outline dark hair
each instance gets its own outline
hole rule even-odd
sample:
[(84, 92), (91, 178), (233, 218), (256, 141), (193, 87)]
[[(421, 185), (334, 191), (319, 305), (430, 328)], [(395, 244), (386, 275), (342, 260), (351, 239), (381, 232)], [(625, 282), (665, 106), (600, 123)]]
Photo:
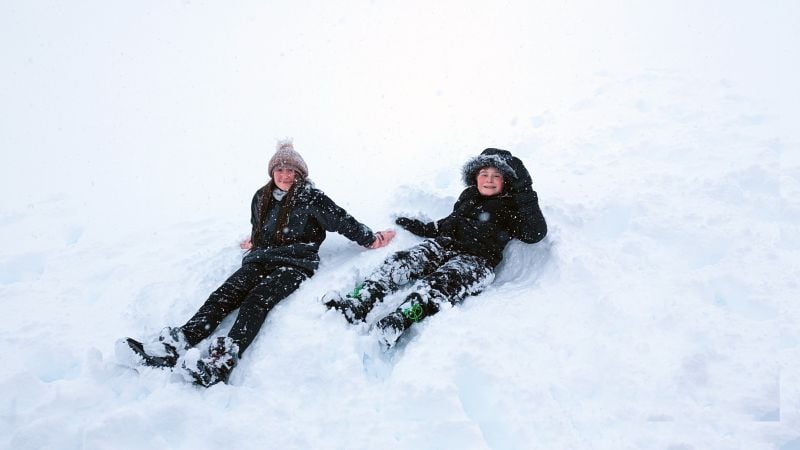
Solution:
[[(258, 213), (257, 222), (254, 227), (253, 234), (251, 241), (255, 247), (265, 238), (261, 235), (268, 210), (273, 197), (272, 193), (275, 188), (274, 180), (271, 180), (261, 189), (262, 193), (258, 206)], [(283, 231), (286, 227), (288, 223), (288, 216), (294, 205), (294, 195), (299, 183), (302, 183), (302, 179), (298, 177), (283, 199), (283, 204), (280, 209), (276, 226), (276, 242), (282, 244), (284, 241)]]

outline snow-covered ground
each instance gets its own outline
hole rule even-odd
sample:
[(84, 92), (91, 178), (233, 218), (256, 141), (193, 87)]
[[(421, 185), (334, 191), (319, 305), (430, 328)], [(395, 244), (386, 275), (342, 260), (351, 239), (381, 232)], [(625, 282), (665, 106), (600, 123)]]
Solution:
[[(236, 448), (393, 449), (800, 449), (800, 132), (800, 46), (800, 4), (793, 2), (516, 2), (223, 2), (7, 1), (0, 4), (0, 152), (0, 306), (0, 447), (12, 449)], [(289, 135), (308, 163), (315, 184), (360, 220), (377, 229), (389, 227), (397, 213), (445, 216), (461, 189), (459, 171), (464, 161), (486, 147), (508, 148), (529, 166), (551, 232), (541, 244), (510, 243), (495, 283), (484, 293), (421, 323), (395, 353), (381, 358), (366, 332), (321, 307), (318, 298), (419, 239), (403, 231), (389, 247), (369, 252), (334, 234), (324, 243), (320, 271), (271, 312), (261, 333), (227, 384), (202, 390), (168, 372), (144, 369), (137, 372), (115, 364), (114, 341), (123, 336), (148, 337), (167, 325), (182, 324), (241, 261), (237, 242), (248, 232), (250, 195), (266, 181), (265, 167), (276, 140)]]

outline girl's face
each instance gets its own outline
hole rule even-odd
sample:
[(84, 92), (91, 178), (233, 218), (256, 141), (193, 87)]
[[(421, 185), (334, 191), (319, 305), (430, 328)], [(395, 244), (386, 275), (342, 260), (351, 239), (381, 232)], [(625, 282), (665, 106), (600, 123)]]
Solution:
[(487, 167), (479, 170), (477, 177), (477, 188), (480, 194), (484, 196), (493, 196), (501, 193), (503, 189), (504, 183), (502, 174), (494, 167)]
[(292, 169), (287, 167), (279, 166), (274, 169), (272, 174), (275, 185), (280, 189), (284, 191), (288, 191), (296, 180), (296, 172)]

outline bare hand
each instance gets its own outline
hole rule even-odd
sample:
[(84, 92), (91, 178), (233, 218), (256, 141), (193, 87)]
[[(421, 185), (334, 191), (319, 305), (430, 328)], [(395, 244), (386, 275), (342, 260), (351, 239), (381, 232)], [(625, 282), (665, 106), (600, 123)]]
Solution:
[(240, 243), (240, 248), (244, 250), (248, 250), (252, 249), (252, 243), (251, 238), (249, 235), (247, 238)]
[(368, 247), (371, 249), (375, 249), (383, 247), (389, 244), (390, 241), (395, 237), (396, 233), (393, 229), (386, 229), (388, 230), (379, 231), (375, 233), (376, 237), (375, 241)]

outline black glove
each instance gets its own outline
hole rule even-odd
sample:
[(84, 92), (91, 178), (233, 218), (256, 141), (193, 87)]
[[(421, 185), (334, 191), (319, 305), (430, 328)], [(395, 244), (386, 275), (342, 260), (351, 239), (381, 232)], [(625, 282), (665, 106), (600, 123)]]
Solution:
[(437, 233), (436, 230), (436, 226), (433, 222), (429, 223), (425, 223), (417, 219), (413, 219), (405, 217), (398, 217), (396, 220), (396, 224), (416, 235), (424, 237), (435, 237)]
[(509, 191), (512, 195), (520, 193), (528, 193), (532, 192), (532, 177), (519, 158), (512, 156), (506, 160), (507, 164), (515, 171), (516, 177), (509, 183)]

